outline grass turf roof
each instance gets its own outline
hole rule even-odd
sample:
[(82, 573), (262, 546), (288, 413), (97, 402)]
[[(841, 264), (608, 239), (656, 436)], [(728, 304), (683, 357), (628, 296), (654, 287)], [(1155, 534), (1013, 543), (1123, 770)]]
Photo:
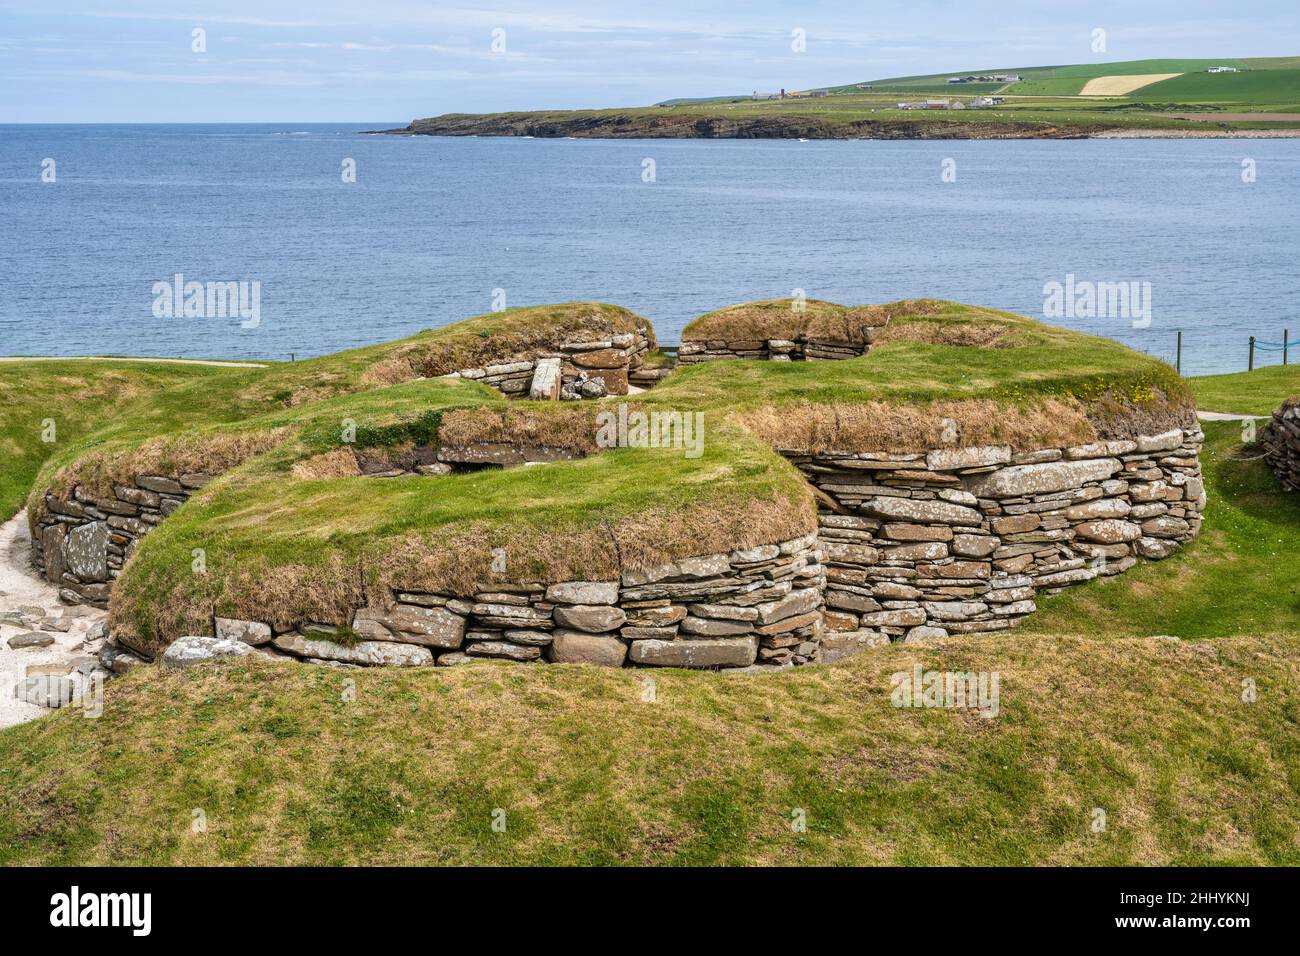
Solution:
[[(0, 517), (7, 518), (21, 506), (45, 460), (77, 446), (89, 433), (119, 417), (130, 418), (147, 415), (156, 402), (165, 402), (172, 391), (185, 391), (189, 385), (197, 383), (197, 390), (213, 386), (221, 379), (241, 374), (241, 369), (157, 362), (76, 359), (70, 361), (0, 362)], [(47, 422), (53, 420), (55, 441), (47, 441)]]
[[(1020, 449), (1084, 442), (1130, 430), (1157, 431), (1187, 420), (1187, 392), (1172, 368), (1113, 343), (1002, 312), (943, 302), (854, 308), (826, 305), (829, 315), (888, 315), (893, 335), (865, 356), (838, 362), (790, 363), (723, 361), (682, 368), (654, 391), (626, 400), (634, 409), (704, 413), (707, 437), (703, 457), (687, 460), (678, 449), (618, 449), (579, 461), (469, 475), (387, 479), (295, 477), (295, 466), (341, 447), (344, 422), (355, 422), (359, 445), (396, 444), (450, 437), (481, 440), (515, 428), (543, 436), (575, 431), (577, 417), (614, 404), (566, 405), (514, 401), (469, 380), (432, 379), (384, 384), (445, 362), (498, 361), (481, 343), (515, 354), (543, 343), (548, 350), (574, 335), (616, 334), (645, 322), (623, 309), (586, 303), (513, 310), (404, 340), (172, 390), (57, 454), (41, 472), (30, 503), (35, 518), (44, 489), (83, 483), (100, 489), (142, 472), (232, 471), (196, 496), (141, 543), (113, 592), (114, 627), (128, 640), (150, 652), (217, 613), (290, 623), (306, 619), (342, 625), (368, 595), (393, 584), (432, 590), (486, 590), (503, 579), (489, 570), (492, 548), (511, 554), (506, 580), (610, 579), (624, 568), (799, 536), (815, 528), (812, 492), (772, 447), (911, 450), (934, 445), (934, 429), (948, 417), (959, 423), (960, 444), (1008, 443)], [(206, 575), (190, 573), (195, 547), (209, 556)], [(750, 314), (788, 315), (766, 302)]]
[(868, 341), (869, 329), (886, 325), (895, 314), (910, 312), (926, 314), (939, 307), (940, 303), (924, 300), (894, 303), (888, 305), (850, 307), (820, 300), (802, 300), (782, 299), (737, 304), (700, 316), (687, 325), (682, 334), (683, 343), (713, 340), (734, 341), (759, 341), (771, 339), (797, 341), (802, 339), (860, 345)]

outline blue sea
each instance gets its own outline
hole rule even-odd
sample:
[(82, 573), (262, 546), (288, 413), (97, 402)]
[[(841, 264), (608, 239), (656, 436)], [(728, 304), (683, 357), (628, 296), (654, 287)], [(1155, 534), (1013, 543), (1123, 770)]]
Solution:
[[(635, 141), (366, 136), (362, 130), (402, 125), (394, 121), (359, 125), (0, 126), (0, 354), (113, 354), (289, 359), (392, 339), (505, 306), (587, 299), (618, 303), (649, 317), (667, 343), (695, 316), (730, 303), (793, 294), (853, 304), (917, 297), (953, 298), (1044, 318), (1045, 286), (1056, 281), (1150, 284), (1149, 324), (1121, 317), (1053, 317), (1051, 321), (1109, 337), (1172, 361), (1177, 330), (1184, 330), (1183, 372), (1197, 374), (1245, 369), (1248, 336), (1276, 342), (1288, 326), (1298, 339), (1297, 252), (1300, 248), (1300, 140), (1168, 140), (948, 142), (639, 140)], [(154, 286), (178, 274), (187, 281), (260, 283), (260, 321), (156, 315)], [(355, 161), (356, 182), (342, 181), (345, 159)], [(1254, 182), (1243, 181), (1243, 160), (1253, 160)], [(1279, 354), (1260, 351), (1260, 364), (1280, 362)]]

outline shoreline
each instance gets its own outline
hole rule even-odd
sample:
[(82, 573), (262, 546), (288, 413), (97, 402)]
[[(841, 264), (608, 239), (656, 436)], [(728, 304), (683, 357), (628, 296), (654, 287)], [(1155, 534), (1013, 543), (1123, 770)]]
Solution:
[(973, 124), (953, 123), (940, 120), (906, 123), (870, 121), (858, 124), (794, 123), (716, 121), (706, 117), (691, 123), (651, 124), (574, 121), (535, 122), (488, 116), (479, 118), (441, 122), (424, 121), (403, 128), (361, 131), (363, 135), (421, 136), (459, 138), (594, 139), (619, 140), (656, 139), (728, 139), (851, 141), (937, 141), (1172, 139), (1300, 139), (1300, 128), (1198, 129), (1063, 127), (1048, 125), (989, 124), (984, 128)]

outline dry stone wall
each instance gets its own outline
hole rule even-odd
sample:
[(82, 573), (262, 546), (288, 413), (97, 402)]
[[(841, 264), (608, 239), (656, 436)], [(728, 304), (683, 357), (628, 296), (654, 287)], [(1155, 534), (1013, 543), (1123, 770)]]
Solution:
[(658, 567), (624, 572), (620, 580), (507, 585), (471, 596), (394, 590), (385, 603), (356, 610), (348, 629), (307, 622), (277, 634), (266, 623), (215, 618), (214, 637), (239, 641), (313, 663), (340, 665), (453, 665), (479, 658), (597, 664), (607, 666), (744, 667), (756, 664), (801, 664), (818, 660), (824, 578), (815, 534), (725, 554), (692, 557)]
[(33, 531), (33, 563), (49, 583), (59, 587), (61, 599), (69, 603), (107, 607), (111, 583), (117, 578), (139, 540), (212, 478), (205, 474), (187, 474), (174, 477), (139, 474), (132, 485), (115, 485), (111, 495), (93, 495), (78, 486), (69, 497), (62, 498), (46, 493), (42, 510)]
[[(1128, 570), (1139, 558), (1162, 559), (1198, 532), (1205, 501), (1198, 456), (1203, 436), (1197, 429), (1176, 429), (1156, 436), (1016, 454), (1006, 447), (954, 448), (907, 454), (783, 452), (819, 491), (822, 504), (817, 535), (732, 552), (692, 557), (656, 568), (626, 571), (618, 581), (507, 584), (471, 595), (394, 590), (380, 605), (359, 609), (347, 628), (306, 621), (283, 633), (257, 621), (214, 620), (214, 635), (311, 662), (341, 665), (449, 665), (478, 658), (591, 663), (618, 666), (739, 667), (823, 662), (881, 642), (1004, 630), (1035, 609), (1036, 594)], [(47, 495), (38, 523), (32, 559), (68, 602), (106, 606), (111, 587), (139, 539), (211, 479), (208, 475), (143, 476), (98, 498), (78, 487), (68, 499)], [(447, 466), (416, 449), (402, 465), (424, 475)]]
[(1261, 439), (1265, 452), (1265, 460), (1286, 489), (1292, 491), (1300, 487), (1300, 398), (1286, 403), (1274, 411), (1272, 418), (1265, 428)]
[(712, 339), (682, 340), (678, 354), (678, 363), (689, 364), (712, 360), (741, 359), (782, 361), (837, 360), (856, 357), (868, 353), (873, 329), (865, 327), (863, 343), (851, 343), (811, 339), (804, 337), (795, 340), (773, 339), (734, 340)]
[(450, 376), (470, 379), (491, 386), (509, 397), (526, 397), (536, 400), (576, 400), (628, 394), (629, 376), (641, 369), (649, 352), (651, 342), (643, 332), (637, 330), (616, 335), (606, 340), (568, 342), (560, 345), (558, 351), (546, 352), (518, 361), (459, 370)]
[(1177, 429), (1158, 435), (1015, 455), (1006, 447), (939, 449), (917, 454), (787, 454), (833, 506), (821, 509), (820, 547), (826, 566), (826, 657), (867, 643), (1002, 630), (1036, 609), (1035, 594), (1128, 570), (1139, 558), (1162, 559), (1198, 532), (1205, 500), (1198, 456), (1203, 437), (1199, 430)]

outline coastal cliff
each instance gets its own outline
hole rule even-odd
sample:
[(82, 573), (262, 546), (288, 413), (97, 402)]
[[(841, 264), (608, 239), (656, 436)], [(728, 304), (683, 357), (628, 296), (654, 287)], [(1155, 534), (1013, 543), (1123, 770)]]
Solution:
[(833, 120), (811, 115), (782, 115), (751, 117), (721, 117), (664, 109), (660, 111), (538, 113), (454, 114), (415, 120), (404, 128), (376, 131), (389, 134), (454, 136), (528, 136), (540, 138), (602, 138), (857, 139), (872, 140), (937, 139), (1052, 139), (1085, 138), (1113, 129), (1103, 124), (1062, 126), (1044, 122), (967, 121), (951, 119), (873, 119)]

